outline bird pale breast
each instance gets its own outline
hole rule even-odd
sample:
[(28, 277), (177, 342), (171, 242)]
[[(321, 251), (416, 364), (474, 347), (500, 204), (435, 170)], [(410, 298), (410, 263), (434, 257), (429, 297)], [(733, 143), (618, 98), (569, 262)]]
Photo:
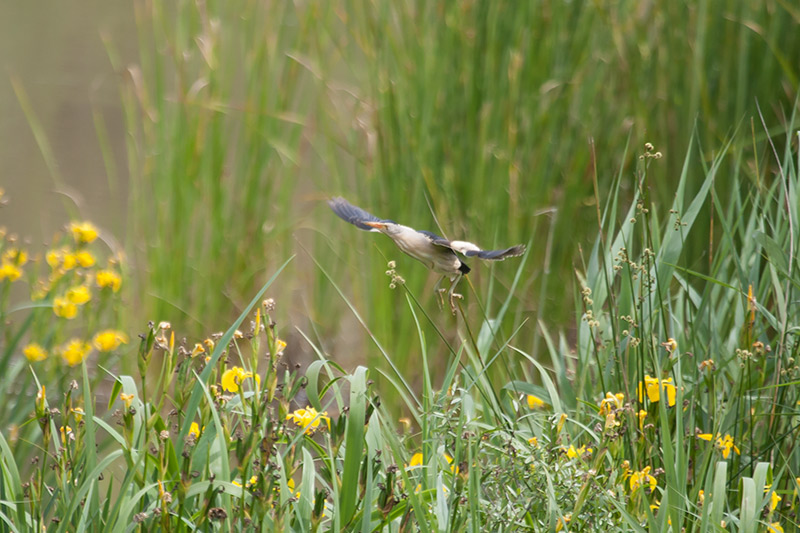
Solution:
[(450, 249), (440, 246), (434, 245), (427, 236), (414, 230), (406, 232), (403, 232), (401, 237), (395, 239), (396, 243), (401, 250), (408, 255), (422, 262), (429, 268), (438, 273), (450, 275), (458, 271), (461, 261)]

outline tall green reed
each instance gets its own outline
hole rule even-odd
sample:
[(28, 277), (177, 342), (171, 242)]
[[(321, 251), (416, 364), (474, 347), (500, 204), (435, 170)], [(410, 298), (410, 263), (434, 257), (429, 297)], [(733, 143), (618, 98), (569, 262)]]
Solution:
[[(511, 310), (516, 319), (505, 326), (507, 335), (526, 318), (536, 322), (543, 317), (567, 324), (572, 300), (563, 290), (572, 277), (546, 274), (574, 269), (576, 244), (586, 246), (596, 214), (592, 183), (596, 176), (603, 191), (612, 185), (616, 172), (631, 172), (637, 162), (632, 152), (619, 159), (625, 143), (655, 142), (668, 157), (650, 170), (649, 184), (653, 198), (672, 198), (683, 170), (680, 156), (695, 135), (703, 152), (733, 132), (744, 116), (756, 115), (755, 100), (790, 106), (797, 89), (797, 69), (785, 58), (796, 53), (796, 13), (784, 6), (772, 6), (785, 16), (776, 16), (760, 2), (729, 4), (723, 2), (647, 7), (628, 2), (540, 6), (535, 4), (418, 2), (391, 4), (365, 1), (350, 8), (345, 23), (360, 55), (344, 45), (336, 50), (344, 56), (335, 67), (353, 58), (365, 67), (356, 71), (360, 135), (340, 135), (360, 164), (335, 171), (331, 177), (337, 191), (383, 216), (489, 246), (533, 241), (527, 269)], [(374, 291), (386, 261), (362, 251), (370, 246), (367, 236), (358, 236), (357, 254), (335, 247), (360, 275), (352, 293), (370, 309), (373, 330), (392, 337), (405, 363), (414, 357), (403, 333), (414, 326), (397, 311), (403, 299), (388, 301), (391, 291)], [(492, 269), (477, 269), (472, 275), (490, 317), (499, 307), (516, 269), (501, 264)], [(433, 302), (428, 290), (433, 281), (400, 255), (385, 252), (391, 245), (379, 245), (425, 302)], [(731, 149), (738, 158), (727, 158), (715, 184), (718, 194), (728, 195), (741, 171), (738, 160), (750, 147), (749, 139), (741, 138)], [(706, 178), (700, 166), (686, 168), (685, 187), (694, 193)], [(520, 343), (538, 356), (539, 337), (526, 330), (521, 333)], [(621, 197), (631, 198), (636, 190), (628, 180), (619, 184)], [(689, 237), (693, 253), (702, 253), (706, 241)], [(322, 71), (325, 79), (336, 79), (333, 67)]]
[[(680, 158), (694, 131), (703, 155), (755, 111), (756, 99), (776, 110), (788, 106), (797, 88), (797, 13), (783, 4), (707, 2), (651, 8), (634, 3), (541, 6), (490, 2), (460, 4), (428, 2), (364, 3), (246, 4), (235, 9), (223, 3), (165, 5), (158, 2), (137, 4), (141, 43), (140, 64), (129, 69), (113, 60), (126, 79), (122, 87), (129, 127), (129, 160), (132, 183), (130, 239), (149, 293), (144, 305), (149, 318), (177, 308), (196, 323), (208, 308), (227, 312), (240, 306), (271, 258), (288, 255), (296, 240), (311, 252), (364, 310), (368, 327), (393, 347), (394, 363), (412, 372), (418, 355), (409, 331), (416, 328), (401, 299), (386, 288), (385, 264), (392, 259), (424, 305), (433, 310), (432, 277), (392, 248), (337, 224), (321, 201), (339, 193), (382, 216), (486, 246), (532, 242), (526, 270), (507, 313), (515, 319), (501, 326), (507, 336), (526, 320), (569, 323), (572, 277), (550, 274), (573, 270), (576, 244), (587, 244), (595, 215), (594, 168), (601, 188), (609, 187), (616, 172), (630, 172), (635, 162), (632, 152), (618, 158), (626, 143), (654, 142), (667, 157), (649, 172), (653, 197), (671, 198), (682, 170)], [(341, 312), (340, 298), (301, 252), (302, 287), (275, 287), (293, 315), (307, 316), (316, 341), (326, 348), (332, 336), (348, 343), (358, 361), (379, 362), (363, 336), (352, 338), (349, 326), (322, 326), (325, 317)], [(479, 295), (469, 298), (468, 315), (493, 317), (504, 302), (517, 268), (503, 264), (475, 269), (471, 277)], [(735, 185), (749, 141), (734, 143), (714, 186), (724, 198)], [(538, 358), (542, 347), (540, 336), (525, 328), (519, 334), (519, 344)], [(687, 167), (686, 188), (696, 192), (705, 177), (695, 165)], [(455, 321), (439, 315), (437, 325), (455, 341)], [(701, 254), (706, 242), (691, 237), (685, 246)], [(620, 194), (629, 199), (636, 190), (628, 181), (619, 183)], [(430, 359), (443, 361), (447, 353), (439, 347)], [(426, 336), (436, 331), (423, 323)]]
[(111, 57), (117, 69), (127, 77), (121, 88), (127, 123), (130, 182), (130, 243), (142, 285), (148, 288), (147, 309), (155, 317), (178, 311), (194, 324), (212, 308), (227, 314), (243, 306), (245, 296), (265, 271), (290, 250), (296, 176), (300, 155), (300, 144), (309, 98), (309, 74), (290, 53), (308, 38), (313, 14), (285, 3), (269, 4), (250, 2), (240, 5), (213, 2), (173, 4), (155, 1), (135, 4), (140, 45), (140, 61), (134, 66), (120, 65), (112, 50)]

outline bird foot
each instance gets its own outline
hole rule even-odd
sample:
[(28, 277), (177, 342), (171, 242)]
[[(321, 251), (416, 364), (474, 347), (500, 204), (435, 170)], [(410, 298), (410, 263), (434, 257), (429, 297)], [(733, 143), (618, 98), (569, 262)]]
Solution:
[(463, 299), (463, 295), (462, 295), (458, 293), (450, 293), (449, 297), (450, 295), (449, 301), (452, 314), (454, 315), (456, 314), (456, 310), (455, 299)]

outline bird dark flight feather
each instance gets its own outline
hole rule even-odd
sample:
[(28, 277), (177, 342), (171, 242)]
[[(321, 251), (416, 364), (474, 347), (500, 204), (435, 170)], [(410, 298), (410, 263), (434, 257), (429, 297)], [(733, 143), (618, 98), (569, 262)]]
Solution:
[(337, 216), (363, 230), (370, 231), (379, 231), (365, 224), (365, 222), (391, 222), (391, 221), (378, 218), (364, 210), (351, 204), (341, 197), (334, 197), (327, 202)]
[(479, 251), (469, 250), (464, 253), (467, 257), (476, 257), (487, 260), (502, 260), (509, 257), (513, 257), (521, 255), (525, 252), (525, 248), (522, 244), (505, 249), (499, 250), (481, 250)]

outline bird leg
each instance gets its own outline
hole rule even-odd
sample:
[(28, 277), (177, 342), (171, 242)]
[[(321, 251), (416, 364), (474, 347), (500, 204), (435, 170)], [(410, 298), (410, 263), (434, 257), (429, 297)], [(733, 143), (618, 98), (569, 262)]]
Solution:
[(456, 315), (456, 308), (454, 298), (463, 299), (463, 295), (454, 292), (456, 286), (460, 280), (463, 275), (460, 271), (452, 280), (450, 288), (448, 293), (450, 306), (452, 314)]
[(437, 282), (434, 287), (434, 291), (437, 297), (437, 302), (439, 309), (443, 309), (444, 301), (443, 293), (448, 289), (440, 287), (442, 283), (446, 278), (446, 276), (442, 276)]

